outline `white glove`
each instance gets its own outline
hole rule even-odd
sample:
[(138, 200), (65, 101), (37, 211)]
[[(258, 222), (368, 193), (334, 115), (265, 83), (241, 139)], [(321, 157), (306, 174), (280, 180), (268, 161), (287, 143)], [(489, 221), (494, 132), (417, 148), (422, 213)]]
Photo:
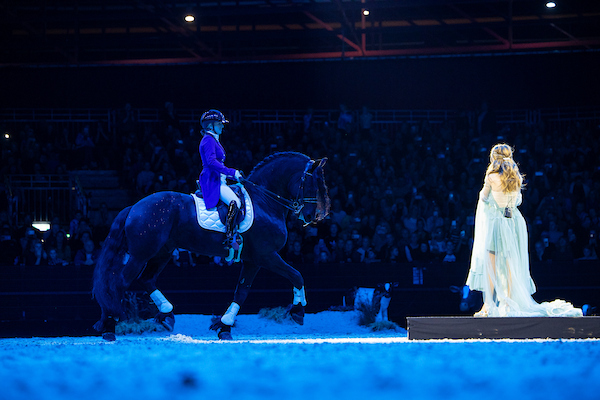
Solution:
[(239, 182), (241, 180), (242, 176), (241, 172), (238, 170), (236, 170), (235, 175), (235, 179)]

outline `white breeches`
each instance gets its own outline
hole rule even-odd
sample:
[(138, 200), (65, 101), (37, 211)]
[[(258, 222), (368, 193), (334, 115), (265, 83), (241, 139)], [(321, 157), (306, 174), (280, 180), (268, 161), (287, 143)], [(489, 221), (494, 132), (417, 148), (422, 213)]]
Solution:
[(221, 174), (220, 196), (220, 200), (223, 201), (227, 206), (232, 202), (230, 201), (235, 201), (238, 207), (241, 208), (241, 202), (237, 195), (233, 191), (232, 189), (228, 187), (226, 183), (226, 179), (225, 175)]

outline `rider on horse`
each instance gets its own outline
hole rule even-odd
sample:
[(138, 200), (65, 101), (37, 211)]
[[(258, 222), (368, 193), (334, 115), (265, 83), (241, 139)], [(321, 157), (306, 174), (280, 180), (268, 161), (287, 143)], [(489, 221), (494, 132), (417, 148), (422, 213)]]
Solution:
[(199, 146), (199, 150), (203, 168), (199, 177), (199, 182), (207, 209), (217, 206), (219, 199), (228, 205), (228, 210), (226, 222), (226, 239), (224, 243), (229, 248), (233, 246), (233, 241), (235, 225), (235, 220), (241, 206), (241, 201), (231, 188), (227, 186), (226, 180), (227, 178), (235, 180), (239, 182), (242, 176), (240, 171), (224, 166), (225, 151), (220, 142), (220, 138), (225, 124), (230, 123), (221, 112), (217, 110), (210, 110), (202, 114), (200, 121), (203, 129), (202, 132), (203, 137)]

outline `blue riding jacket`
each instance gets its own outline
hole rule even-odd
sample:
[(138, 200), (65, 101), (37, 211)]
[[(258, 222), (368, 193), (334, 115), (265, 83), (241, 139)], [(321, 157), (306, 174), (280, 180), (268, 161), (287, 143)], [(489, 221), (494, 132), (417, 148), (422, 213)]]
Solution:
[(207, 209), (215, 207), (219, 202), (221, 179), (221, 174), (231, 179), (235, 179), (235, 169), (229, 168), (224, 165), (226, 153), (223, 147), (211, 134), (207, 133), (202, 139), (199, 146), (199, 150), (203, 168), (199, 176), (199, 180), (205, 203)]

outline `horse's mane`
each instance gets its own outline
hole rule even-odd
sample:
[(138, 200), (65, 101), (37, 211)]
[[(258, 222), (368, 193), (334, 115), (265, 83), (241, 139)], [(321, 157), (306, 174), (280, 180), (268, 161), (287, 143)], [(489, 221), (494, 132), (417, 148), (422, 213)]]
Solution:
[(279, 152), (268, 156), (256, 165), (252, 170), (249, 175), (249, 177), (259, 173), (264, 167), (272, 162), (281, 158), (291, 158), (296, 157), (305, 159), (307, 162), (310, 158), (302, 153), (289, 151), (287, 152)]

